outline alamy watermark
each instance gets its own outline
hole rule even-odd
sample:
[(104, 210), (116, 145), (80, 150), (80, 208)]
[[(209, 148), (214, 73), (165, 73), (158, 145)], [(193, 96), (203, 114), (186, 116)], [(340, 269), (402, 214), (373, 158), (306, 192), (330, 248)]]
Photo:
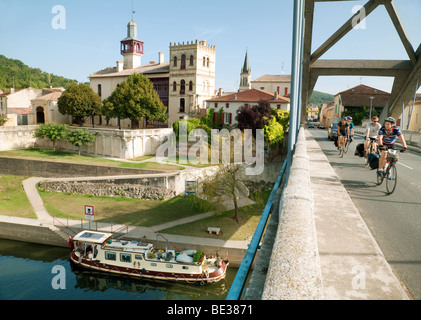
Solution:
[(66, 11), (64, 6), (60, 5), (54, 5), (52, 9), (52, 14), (56, 14), (55, 15), (52, 20), (51, 23), (52, 28), (56, 30), (63, 29), (63, 30), (66, 29)]
[[(179, 122), (178, 137), (179, 135), (178, 148), (179, 153), (178, 164), (185, 164), (190, 163), (194, 165), (199, 163), (204, 164), (214, 164), (245, 163), (249, 166), (245, 169), (245, 175), (258, 175), (262, 173), (264, 169), (264, 136), (263, 129), (257, 129), (253, 137), (253, 129), (244, 129), (242, 132), (239, 128), (230, 130), (226, 129), (212, 129), (209, 137), (208, 133), (204, 130), (199, 128), (193, 129), (189, 134), (187, 131), (187, 121), (183, 120)], [(157, 161), (161, 163), (166, 163), (170, 160), (176, 158), (177, 151), (176, 134), (173, 132), (167, 136), (167, 140), (159, 146), (156, 155)], [(210, 151), (210, 158), (209, 155), (209, 138), (211, 138)], [(188, 148), (188, 142), (195, 142), (195, 143)]]
[(352, 18), (352, 28), (355, 29), (366, 29), (366, 19), (365, 21), (366, 16), (366, 12), (365, 7), (364, 7), (360, 5), (355, 5), (354, 7), (353, 5), (352, 12), (353, 14), (357, 14)]
[(54, 276), (51, 282), (51, 285), (53, 289), (58, 290), (60, 289), (65, 290), (66, 288), (66, 271), (64, 266), (60, 265), (54, 265), (51, 271), (52, 274), (56, 274), (58, 275)]

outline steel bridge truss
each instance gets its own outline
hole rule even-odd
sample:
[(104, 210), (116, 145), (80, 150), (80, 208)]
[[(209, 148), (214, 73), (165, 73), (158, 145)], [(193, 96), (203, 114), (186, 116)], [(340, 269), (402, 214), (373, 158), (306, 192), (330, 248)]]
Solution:
[[(380, 117), (383, 119), (388, 116), (398, 118), (402, 111), (402, 104), (407, 105), (414, 97), (415, 93), (421, 85), (421, 42), (416, 51), (409, 40), (392, 0), (370, 0), (348, 20), (317, 49), (312, 52), (312, 39), (315, 2), (352, 1), (354, 0), (294, 0), (303, 1), (302, 22), (303, 33), (302, 54), (301, 120), (304, 124), (305, 110), (319, 76), (366, 76), (395, 77), (390, 98), (385, 107)], [(399, 36), (408, 56), (408, 60), (323, 60), (319, 58), (325, 53), (357, 25), (381, 5), (385, 7)]]

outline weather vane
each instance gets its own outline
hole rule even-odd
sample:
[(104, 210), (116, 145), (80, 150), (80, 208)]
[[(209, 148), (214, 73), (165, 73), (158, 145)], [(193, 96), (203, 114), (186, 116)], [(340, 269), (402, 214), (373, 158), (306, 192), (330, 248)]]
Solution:
[(133, 16), (135, 13), (133, 6), (133, 0), (132, 1), (132, 16), (131, 20), (133, 21)]

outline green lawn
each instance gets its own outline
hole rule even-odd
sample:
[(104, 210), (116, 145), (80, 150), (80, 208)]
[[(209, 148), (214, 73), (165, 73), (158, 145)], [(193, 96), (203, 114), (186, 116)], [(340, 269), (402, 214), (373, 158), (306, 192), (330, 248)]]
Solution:
[[(85, 205), (89, 205), (94, 207), (95, 219), (97, 221), (110, 222), (118, 224), (127, 224), (137, 226), (152, 226), (205, 212), (214, 210), (214, 206), (200, 199), (186, 198), (179, 196), (166, 201), (133, 199), (106, 197), (97, 197), (82, 195), (73, 195), (62, 193), (39, 191), (48, 212), (52, 215), (58, 217), (67, 217), (73, 219), (84, 219)], [(68, 203), (72, 203), (71, 209)]]
[(15, 176), (0, 176), (0, 215), (4, 215), (13, 216), (36, 219), (37, 217), (24, 191), (21, 182), (22, 181), (28, 178), (27, 177)]
[[(31, 149), (4, 151), (0, 152), (0, 156), (7, 157), (15, 157), (31, 159), (43, 160), (90, 165), (120, 167), (144, 169), (173, 171), (178, 170), (183, 170), (184, 167), (168, 164), (162, 164), (154, 162), (141, 162), (137, 163), (114, 160), (97, 157), (82, 155), (79, 156), (78, 154), (59, 151), (54, 151), (49, 149), (39, 148), (34, 148)], [(142, 160), (150, 158), (146, 156), (141, 158)]]

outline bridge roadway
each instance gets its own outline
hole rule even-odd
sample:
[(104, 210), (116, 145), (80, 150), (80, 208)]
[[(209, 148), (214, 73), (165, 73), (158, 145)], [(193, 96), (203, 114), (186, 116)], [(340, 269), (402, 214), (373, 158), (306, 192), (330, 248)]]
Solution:
[[(267, 267), (253, 273), (244, 299), (259, 299), (278, 300), (282, 299), (371, 300), (403, 300), (412, 299), (405, 287), (397, 278), (337, 174), (311, 131), (301, 127), (293, 162), (300, 162), (299, 168), (291, 168), (290, 179), (280, 202), (281, 208), (277, 233), (270, 255), (270, 261)], [(262, 255), (258, 257), (257, 266), (266, 258)], [(305, 146), (299, 150), (298, 145)], [(264, 284), (259, 287), (259, 282)], [(304, 164), (307, 158), (308, 164)]]

